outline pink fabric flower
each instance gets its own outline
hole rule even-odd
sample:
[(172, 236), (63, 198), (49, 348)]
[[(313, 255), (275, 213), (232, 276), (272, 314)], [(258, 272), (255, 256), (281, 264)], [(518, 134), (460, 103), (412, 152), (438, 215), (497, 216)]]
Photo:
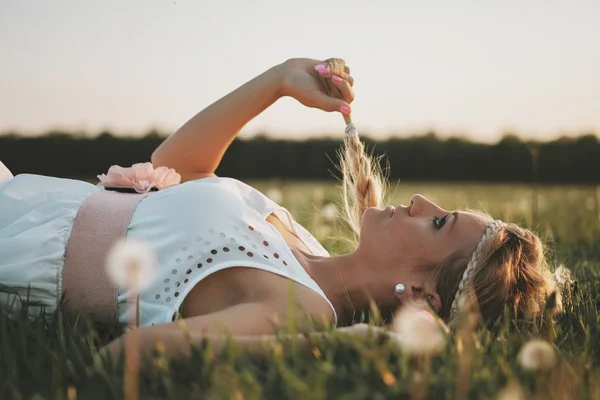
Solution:
[(112, 187), (130, 187), (139, 193), (147, 193), (154, 187), (160, 190), (180, 183), (182, 177), (175, 170), (162, 166), (155, 169), (149, 161), (145, 163), (138, 163), (126, 168), (117, 165), (111, 166), (107, 173), (97, 176), (100, 181), (99, 186)]

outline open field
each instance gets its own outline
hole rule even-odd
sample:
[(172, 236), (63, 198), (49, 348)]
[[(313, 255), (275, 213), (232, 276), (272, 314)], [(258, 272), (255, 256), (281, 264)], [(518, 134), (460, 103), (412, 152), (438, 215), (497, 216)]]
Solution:
[[(468, 392), (468, 398), (497, 399), (510, 382), (525, 394), (523, 398), (600, 399), (600, 192), (594, 186), (540, 186), (535, 212), (531, 187), (519, 185), (478, 185), (443, 183), (406, 183), (392, 186), (390, 204), (408, 204), (412, 193), (421, 193), (448, 210), (470, 208), (485, 210), (497, 218), (531, 227), (533, 223), (549, 245), (548, 257), (553, 267), (562, 264), (571, 269), (576, 282), (565, 294), (565, 311), (557, 317), (550, 336), (558, 355), (558, 365), (545, 372), (526, 371), (517, 361), (517, 355), (523, 343), (533, 337), (549, 337), (545, 320), (530, 322), (503, 320), (493, 336), (489, 331), (475, 332), (472, 341), (467, 340), (458, 345), (453, 337), (443, 352), (432, 359), (426, 387), (430, 398), (456, 398), (457, 384)], [(306, 349), (292, 349), (287, 342), (273, 348), (262, 358), (246, 356), (232, 347), (218, 359), (210, 359), (203, 343), (189, 360), (166, 361), (158, 354), (146, 363), (150, 369), (140, 377), (140, 399), (160, 399), (393, 399), (415, 397), (415, 371), (423, 371), (423, 364), (412, 359), (384, 337), (365, 340), (332, 334), (316, 340)], [(106, 343), (119, 327), (99, 331), (92, 329), (86, 321), (65, 319), (59, 314), (50, 322), (21, 320), (11, 321), (0, 315), (0, 399), (103, 398), (122, 398), (123, 366), (108, 366), (98, 355), (96, 347)], [(343, 223), (332, 220), (330, 203), (340, 204), (340, 190), (333, 184), (305, 182), (284, 183), (263, 181), (251, 183), (280, 202), (334, 254), (342, 254), (350, 249), (348, 242), (340, 239), (348, 234)], [(457, 380), (457, 371), (464, 371), (465, 354), (468, 354), (468, 373)]]

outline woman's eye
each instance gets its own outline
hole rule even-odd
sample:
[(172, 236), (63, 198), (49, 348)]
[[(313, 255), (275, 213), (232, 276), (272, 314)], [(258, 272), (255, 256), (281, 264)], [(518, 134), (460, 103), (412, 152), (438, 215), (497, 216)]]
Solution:
[(442, 218), (441, 219), (436, 217), (434, 217), (434, 221), (433, 222), (434, 228), (438, 230), (443, 227), (448, 217), (448, 215), (447, 215)]

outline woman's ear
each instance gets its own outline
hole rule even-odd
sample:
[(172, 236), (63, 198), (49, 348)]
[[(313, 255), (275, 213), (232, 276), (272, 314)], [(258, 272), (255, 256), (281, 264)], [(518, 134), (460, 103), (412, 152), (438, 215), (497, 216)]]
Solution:
[(412, 301), (416, 303), (423, 303), (430, 307), (438, 313), (441, 311), (441, 298), (437, 292), (433, 291), (429, 291), (423, 288), (412, 287), (411, 290), (412, 297)]
[(442, 306), (441, 302), (441, 298), (437, 292), (433, 292), (432, 294), (428, 294), (428, 299), (431, 307), (439, 314), (441, 311)]

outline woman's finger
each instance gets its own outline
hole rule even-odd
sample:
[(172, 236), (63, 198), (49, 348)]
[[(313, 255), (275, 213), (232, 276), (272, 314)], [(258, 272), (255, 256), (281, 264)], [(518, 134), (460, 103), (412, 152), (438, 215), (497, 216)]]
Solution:
[[(320, 64), (314, 67), (317, 72), (321, 78), (330, 78), (333, 74), (333, 72), (328, 68), (322, 64)], [(350, 72), (345, 72), (338, 75), (343, 79), (346, 80), (350, 83), (350, 86), (353, 86), (354, 82), (354, 78), (348, 73)], [(349, 71), (348, 67), (344, 68)]]
[[(328, 69), (323, 69), (319, 71), (319, 74), (321, 78), (331, 78), (334, 74)], [(345, 80), (349, 82), (350, 86), (353, 86), (354, 82), (354, 78), (350, 75), (346, 73), (344, 73), (337, 75), (340, 77)]]
[(341, 93), (343, 98), (347, 103), (351, 103), (354, 99), (354, 93), (352, 88), (349, 82), (343, 79), (337, 75), (333, 75), (331, 79), (334, 85), (338, 88)]
[(318, 90), (314, 90), (307, 93), (306, 103), (305, 104), (311, 107), (318, 108), (325, 111), (332, 112), (340, 112), (346, 114), (350, 114), (351, 110), (348, 103), (341, 99), (330, 96), (325, 93)]
[(331, 76), (331, 70), (322, 64), (318, 64), (318, 65), (313, 68), (317, 71), (317, 72), (321, 78), (327, 78)]
[(349, 82), (350, 86), (353, 86), (354, 82), (354, 78), (350, 75), (347, 73), (340, 76), (340, 77)]
[(350, 74), (351, 72), (350, 73), (350, 68), (347, 66), (345, 66), (344, 69), (346, 74)]

